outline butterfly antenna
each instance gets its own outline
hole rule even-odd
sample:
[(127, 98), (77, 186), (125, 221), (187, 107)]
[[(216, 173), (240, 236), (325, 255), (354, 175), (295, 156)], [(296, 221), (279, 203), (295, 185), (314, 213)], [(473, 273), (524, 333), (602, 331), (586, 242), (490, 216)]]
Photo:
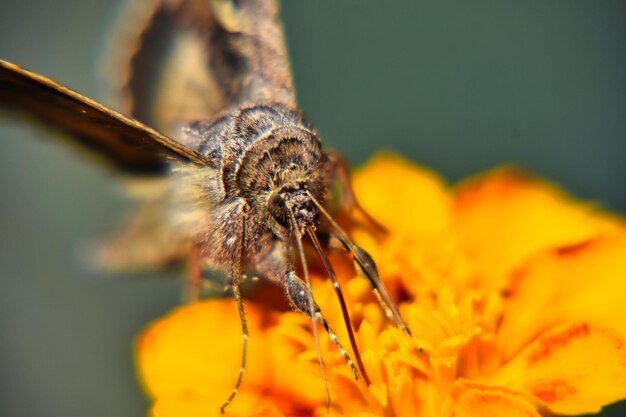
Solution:
[(299, 256), (303, 270), (305, 281), (308, 291), (307, 298), (308, 296), (309, 314), (312, 321), (312, 325), (313, 331), (319, 363), (325, 387), (327, 402), (327, 409), (330, 410), (330, 395), (328, 383), (325, 370), (324, 362), (322, 356), (316, 320), (322, 324), (328, 332), (329, 330), (328, 325), (320, 314), (317, 314), (312, 294), (309, 273), (301, 238), (301, 232), (293, 214), (290, 210), (288, 210), (292, 230), (295, 237), (297, 247)]
[[(249, 332), (243, 301), (239, 286), (242, 275), (242, 270), (241, 270), (243, 250), (242, 245), (239, 245), (237, 254), (238, 258), (235, 268), (230, 270), (230, 274), (227, 286), (232, 288), (236, 302), (242, 330), (242, 340), (241, 363), (235, 385), (229, 396), (220, 408), (221, 414), (224, 414), (225, 410), (232, 402), (237, 394), (242, 383), (246, 368)], [(241, 241), (245, 242), (245, 226), (242, 229)]]
[(410, 330), (401, 317), (396, 306), (378, 275), (375, 264), (371, 256), (353, 242), (346, 233), (319, 202), (309, 193), (308, 194), (312, 201), (336, 231), (336, 236), (344, 246), (352, 255), (359, 268), (368, 281), (380, 305), (388, 319), (396, 324), (413, 341)]
[(312, 228), (308, 226), (307, 233), (312, 242), (315, 249), (322, 262), (327, 273), (330, 278), (341, 307), (342, 313), (349, 338), (358, 368), (367, 386), (370, 385), (370, 380), (365, 370), (355, 338), (347, 306), (342, 291), (331, 264), (328, 259), (321, 246), (319, 241)]

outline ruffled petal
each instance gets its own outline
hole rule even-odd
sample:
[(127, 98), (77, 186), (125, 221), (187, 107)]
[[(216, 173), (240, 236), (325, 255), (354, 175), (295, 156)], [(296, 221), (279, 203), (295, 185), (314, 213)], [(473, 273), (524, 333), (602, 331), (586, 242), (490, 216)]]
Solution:
[[(311, 320), (302, 314), (292, 313), (283, 313), (278, 324), (268, 330), (264, 361), (271, 364), (272, 371), (271, 380), (266, 381), (266, 386), (270, 387), (275, 393), (279, 393), (293, 403), (302, 404), (310, 408), (326, 402), (326, 394), (313, 335), (311, 331)], [(328, 337), (319, 325), (318, 332), (323, 349), (327, 347)], [(331, 358), (325, 349), (322, 352), (325, 361), (332, 363)]]
[(384, 410), (374, 395), (372, 395), (361, 381), (355, 381), (353, 376), (339, 371), (331, 370), (331, 394), (332, 398), (330, 414), (325, 406), (319, 406), (316, 411), (315, 415), (319, 417), (334, 416), (376, 416), (381, 417), (385, 416)]
[(406, 234), (418, 234), (430, 231), (443, 229), (448, 226), (450, 219), (450, 199), (443, 180), (433, 172), (421, 168), (398, 156), (390, 154), (379, 154), (373, 158), (355, 173), (353, 181), (353, 188), (360, 202), (366, 211), (390, 230)]
[(574, 202), (555, 187), (511, 168), (503, 168), (469, 181), (461, 185), (457, 191), (454, 207), (455, 217), (455, 229), (465, 250), (485, 276), (499, 284), (498, 280), (506, 273), (533, 254), (547, 249), (579, 243), (602, 234), (610, 233), (621, 227), (622, 221), (601, 213), (591, 205)]
[(477, 334), (468, 341), (460, 350), (457, 356), (456, 363), (456, 374), (457, 378), (474, 379), (485, 379), (489, 378), (499, 369), (501, 356), (500, 351), (495, 342), (491, 334)]
[(459, 417), (541, 417), (532, 404), (521, 396), (512, 394), (500, 389), (474, 388), (466, 391), (459, 397), (453, 416)]
[[(241, 358), (241, 327), (234, 300), (213, 300), (197, 303), (176, 309), (167, 316), (149, 326), (139, 337), (137, 341), (136, 357), (138, 372), (147, 391), (152, 398), (166, 398), (179, 404), (183, 398), (210, 404), (210, 410), (217, 410), (230, 393), (236, 380)], [(265, 355), (265, 335), (261, 325), (262, 320), (268, 320), (267, 314), (250, 304), (247, 315), (250, 334), (247, 369), (241, 393), (264, 384), (270, 372)], [(238, 398), (232, 405), (232, 411), (236, 411), (246, 402)]]
[(190, 392), (176, 395), (165, 395), (156, 400), (150, 412), (150, 417), (266, 417), (284, 417), (284, 414), (277, 410), (272, 403), (266, 398), (257, 395), (251, 392), (243, 392), (238, 395), (237, 400), (226, 409), (223, 415), (216, 405), (224, 401), (224, 398), (208, 393), (202, 394)]
[(492, 381), (495, 384), (530, 395), (539, 403), (554, 413), (572, 415), (598, 412), (602, 406), (624, 398), (626, 391), (626, 345), (624, 337), (613, 330), (587, 323), (579, 323), (556, 328), (542, 335), (502, 368)]
[(600, 238), (571, 247), (559, 249), (537, 257), (515, 275), (505, 307), (504, 319), (497, 336), (506, 358), (518, 351), (528, 342), (544, 331), (560, 323), (576, 321), (588, 321), (615, 329), (626, 336), (626, 316), (624, 308), (626, 297), (626, 232), (609, 237)]

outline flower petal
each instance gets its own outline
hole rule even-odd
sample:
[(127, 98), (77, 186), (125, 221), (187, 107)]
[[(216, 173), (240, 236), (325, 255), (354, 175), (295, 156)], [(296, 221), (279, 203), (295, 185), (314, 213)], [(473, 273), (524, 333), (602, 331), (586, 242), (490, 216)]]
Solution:
[(500, 365), (500, 352), (493, 339), (490, 334), (477, 334), (468, 341), (458, 352), (456, 364), (456, 374), (457, 378), (474, 379), (485, 378), (489, 378), (496, 372)]
[(449, 224), (450, 216), (450, 200), (443, 180), (434, 173), (418, 167), (412, 163), (398, 156), (390, 154), (379, 154), (373, 158), (363, 167), (356, 171), (353, 180), (353, 187), (360, 202), (366, 211), (390, 230), (404, 232), (408, 234), (442, 229)]
[[(355, 381), (352, 375), (346, 374), (332, 370), (331, 379), (331, 403), (330, 416), (376, 416), (381, 417), (385, 415), (384, 409), (376, 398), (361, 381)], [(316, 415), (320, 417), (329, 415), (325, 406), (321, 406), (317, 408)]]
[(581, 414), (598, 412), (602, 406), (626, 397), (626, 345), (624, 337), (613, 330), (585, 323), (558, 327), (544, 334), (533, 342), (510, 362), (501, 369), (491, 382), (509, 389), (528, 393), (554, 413), (561, 414)]
[(283, 417), (284, 415), (273, 406), (269, 399), (258, 396), (254, 393), (247, 392), (243, 392), (238, 395), (236, 400), (226, 409), (224, 415), (216, 405), (225, 399), (210, 393), (205, 394), (192, 393), (173, 395), (167, 395), (160, 398), (156, 401), (151, 410), (150, 417), (230, 417)]
[(454, 416), (459, 417), (541, 417), (532, 404), (523, 398), (497, 389), (480, 389), (474, 388), (463, 393), (458, 400)]
[[(215, 400), (212, 408), (217, 409), (227, 397), (234, 386), (241, 359), (241, 327), (234, 300), (212, 300), (196, 303), (176, 309), (167, 316), (153, 323), (138, 337), (136, 359), (140, 376), (149, 394), (153, 397), (185, 395), (190, 399), (210, 393)], [(247, 315), (250, 334), (247, 369), (241, 391), (245, 391), (256, 385), (263, 385), (269, 373), (267, 362), (264, 358), (265, 336), (261, 328), (261, 321), (267, 318), (267, 313), (251, 304), (247, 309)]]
[(497, 279), (534, 253), (555, 247), (576, 244), (601, 234), (611, 232), (617, 229), (621, 222), (597, 211), (592, 205), (573, 202), (555, 187), (511, 168), (502, 168), (461, 185), (456, 194), (455, 209), (456, 228), (463, 246), (480, 269), (491, 279)]
[(626, 233), (594, 240), (573, 247), (563, 248), (535, 258), (522, 270), (517, 273), (511, 287), (511, 293), (505, 305), (504, 318), (498, 334), (498, 339), (506, 359), (518, 351), (527, 343), (542, 332), (558, 324), (575, 321), (590, 321), (617, 330), (626, 336), (626, 314), (624, 314), (624, 301), (626, 297)]
[[(264, 360), (270, 364), (272, 371), (271, 379), (273, 389), (295, 403), (301, 403), (310, 408), (326, 402), (326, 396), (325, 387), (320, 368), (313, 335), (310, 330), (311, 322), (309, 318), (297, 313), (283, 313), (278, 324), (268, 330)], [(322, 348), (327, 344), (328, 337), (320, 326), (318, 330)], [(324, 360), (328, 359), (323, 349)]]

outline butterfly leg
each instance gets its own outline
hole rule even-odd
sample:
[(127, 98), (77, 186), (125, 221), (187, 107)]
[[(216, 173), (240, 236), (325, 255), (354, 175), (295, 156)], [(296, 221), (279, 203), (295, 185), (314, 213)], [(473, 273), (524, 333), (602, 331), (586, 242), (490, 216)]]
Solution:
[(221, 413), (224, 413), (226, 407), (231, 404), (238, 392), (244, 377), (247, 359), (247, 354), (249, 333), (248, 328), (243, 301), (240, 291), (240, 284), (242, 276), (243, 266), (243, 247), (245, 239), (245, 214), (242, 218), (239, 229), (236, 234), (239, 242), (232, 254), (232, 264), (228, 273), (226, 289), (232, 288), (234, 296), (236, 302), (242, 330), (242, 351), (241, 362), (236, 382), (234, 387), (227, 399), (223, 403), (220, 408)]
[(225, 409), (234, 399), (242, 382), (245, 372), (247, 357), (248, 338), (249, 336), (247, 321), (243, 304), (243, 300), (240, 291), (238, 283), (232, 286), (233, 291), (236, 302), (242, 329), (242, 351), (241, 364), (238, 373), (237, 379), (234, 387), (227, 399), (220, 407), (220, 411), (224, 414)]
[(184, 297), (184, 302), (190, 304), (199, 300), (200, 298), (200, 294), (203, 283), (203, 273), (201, 261), (201, 255), (199, 249), (196, 244), (191, 243), (190, 246), (187, 265), (188, 269), (185, 281), (183, 299)]

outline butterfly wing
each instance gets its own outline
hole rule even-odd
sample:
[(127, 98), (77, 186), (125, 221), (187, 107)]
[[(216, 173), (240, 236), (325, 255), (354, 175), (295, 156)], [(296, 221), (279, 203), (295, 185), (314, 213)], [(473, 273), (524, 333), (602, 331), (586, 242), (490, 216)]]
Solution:
[(127, 117), (45, 77), (25, 70), (16, 65), (0, 60), (0, 104), (12, 110), (21, 110), (27, 114), (35, 116), (46, 123), (67, 132), (74, 143), (95, 157), (127, 172), (135, 174), (158, 174), (165, 169), (168, 157), (200, 164), (207, 163), (206, 159), (194, 150), (185, 146), (131, 118)]
[(117, 33), (111, 40), (105, 68), (113, 95), (112, 99), (123, 111), (175, 138), (179, 138), (180, 126), (191, 121), (211, 119), (217, 112), (248, 102), (281, 102), (295, 106), (295, 96), (277, 3), (272, 0), (152, 0), (130, 3), (120, 18)]
[[(51, 80), (10, 63), (0, 61), (0, 106), (20, 110), (68, 133), (70, 139), (95, 157), (127, 173), (139, 175), (153, 175), (165, 172), (168, 157), (205, 165), (208, 160), (194, 149), (195, 143), (180, 133), (183, 125), (191, 121), (210, 119), (219, 111), (250, 102), (280, 102), (295, 106), (295, 96), (276, 2), (272, 0), (229, 1), (225, 0), (153, 0), (149, 2), (134, 2), (123, 21), (125, 25), (115, 43), (130, 46), (110, 62), (120, 64), (122, 69), (111, 72), (118, 74), (115, 91), (128, 117)], [(157, 131), (146, 125), (156, 126)]]
[[(276, 2), (272, 0), (135, 0), (122, 22), (121, 32), (112, 43), (120, 53), (106, 62), (113, 67), (114, 89), (121, 109), (132, 117), (127, 117), (50, 80), (9, 63), (0, 62), (0, 106), (13, 110), (20, 110), (68, 133), (65, 137), (102, 161), (131, 174), (149, 175), (163, 173), (171, 158), (202, 165), (210, 163), (180, 132), (179, 126), (188, 121), (211, 119), (217, 112), (250, 102), (280, 102), (295, 106), (295, 95)], [(163, 202), (158, 198), (144, 202), (145, 209), (132, 220), (128, 228), (116, 235), (103, 252), (99, 263), (121, 267), (139, 268), (166, 264), (184, 257), (185, 249), (163, 220)], [(157, 130), (147, 127), (144, 123), (155, 126)]]

